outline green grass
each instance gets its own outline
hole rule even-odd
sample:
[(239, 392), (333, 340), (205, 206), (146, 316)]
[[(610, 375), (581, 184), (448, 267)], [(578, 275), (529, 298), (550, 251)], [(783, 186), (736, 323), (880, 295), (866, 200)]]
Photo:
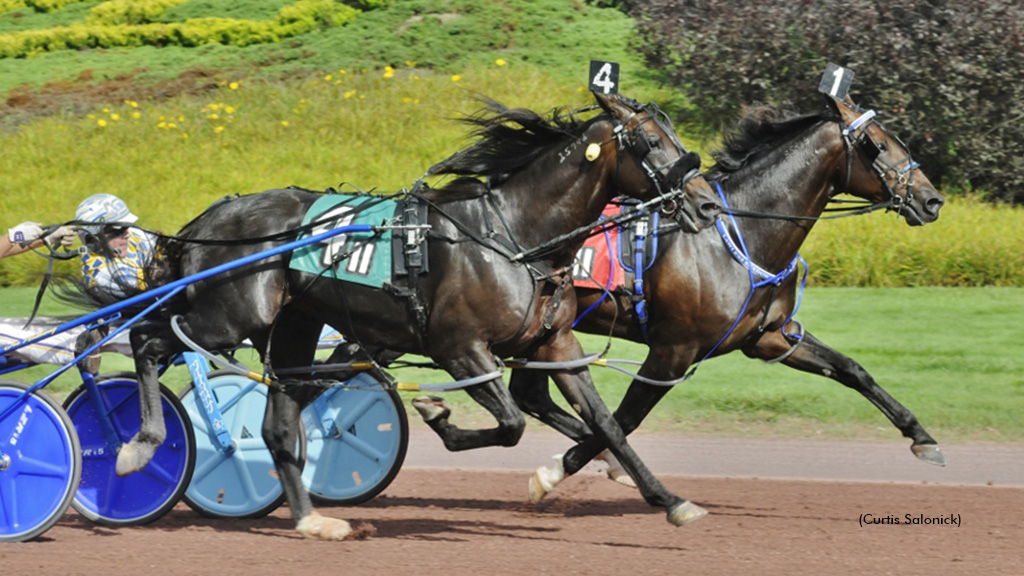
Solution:
[[(96, 82), (119, 75), (141, 72), (140, 81), (167, 80), (195, 67), (273, 79), (306, 75), (339, 67), (370, 70), (413, 62), (449, 75), (498, 58), (542, 68), (553, 74), (585, 82), (589, 59), (617, 60), (623, 64), (623, 89), (631, 94), (656, 86), (642, 65), (638, 52), (626, 47), (633, 27), (631, 20), (618, 10), (597, 8), (585, 3), (556, 0), (505, 0), (501, 2), (482, 2), (475, 0), (404, 0), (367, 12), (348, 25), (286, 39), (279, 43), (243, 47), (215, 45), (187, 48), (173, 46), (49, 52), (26, 59), (0, 59), (0, 94), (22, 85), (39, 87), (48, 82), (72, 81), (88, 70)], [(259, 19), (286, 2), (259, 2), (244, 0), (227, 9), (218, 8), (222, 3), (189, 2), (169, 9), (161, 20), (178, 20), (215, 14), (238, 19)], [(22, 9), (34, 29), (65, 24), (86, 16), (91, 5), (73, 4), (59, 11), (38, 15)], [(14, 28), (23, 18), (13, 18), (10, 13), (0, 15), (0, 34), (5, 24)]]
[[(1024, 441), (1024, 359), (1018, 354), (1024, 331), (1018, 320), (1024, 315), (1024, 289), (1014, 288), (821, 288), (808, 290), (798, 317), (820, 340), (858, 361), (941, 442), (984, 441)], [(798, 372), (781, 365), (768, 365), (736, 353), (704, 362), (691, 380), (676, 386), (654, 411), (642, 430), (696, 434), (877, 439), (899, 440), (899, 434), (869, 402), (856, 393), (827, 378)], [(492, 426), (490, 417), (462, 391), (442, 393), (455, 407), (453, 421), (464, 425)], [(613, 408), (618, 403), (630, 378), (608, 369), (592, 368), (592, 374), (604, 400)], [(0, 289), (0, 316), (23, 316), (29, 312), (35, 291), (26, 288)], [(392, 373), (401, 381), (423, 383), (450, 382), (445, 372), (421, 368), (396, 370)], [(607, 357), (643, 360), (646, 347), (615, 340)], [(131, 370), (130, 359), (109, 354), (104, 360), (103, 370)], [(65, 375), (49, 388), (60, 397), (78, 384), (73, 375)], [(586, 351), (602, 351), (607, 340), (596, 336), (580, 335)], [(176, 369), (164, 381), (176, 391), (188, 381), (182, 370)], [(51, 315), (71, 312), (48, 299), (42, 313)], [(40, 366), (17, 376), (23, 380), (42, 377), (49, 369)], [(257, 358), (248, 354), (243, 361), (258, 369)], [(418, 394), (403, 393), (407, 401)]]

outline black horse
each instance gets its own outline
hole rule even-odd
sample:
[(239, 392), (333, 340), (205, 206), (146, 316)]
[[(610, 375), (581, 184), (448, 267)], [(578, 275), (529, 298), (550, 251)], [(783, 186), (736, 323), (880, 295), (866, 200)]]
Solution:
[[(630, 434), (671, 387), (661, 383), (680, 380), (698, 360), (740, 350), (752, 358), (780, 362), (802, 371), (827, 376), (863, 394), (911, 441), (913, 454), (927, 462), (943, 466), (945, 460), (936, 443), (913, 414), (884, 391), (860, 364), (827, 346), (808, 332), (801, 336), (792, 321), (799, 274), (791, 274), (782, 281), (764, 281), (764, 275), (754, 278), (765, 285), (751, 292), (751, 269), (739, 260), (745, 258), (771, 275), (786, 270), (829, 201), (839, 193), (851, 194), (897, 213), (912, 227), (936, 221), (943, 198), (916, 165), (904, 145), (853, 102), (829, 99), (825, 113), (795, 117), (767, 107), (752, 108), (715, 156), (717, 163), (706, 176), (721, 188), (730, 208), (749, 218), (737, 217), (748, 254), (735, 257), (720, 232), (709, 230), (693, 236), (663, 230), (658, 256), (644, 276), (648, 321), (646, 330), (649, 353), (614, 415), (625, 432)], [(605, 442), (551, 401), (544, 375), (514, 369), (510, 389), (520, 407), (578, 442), (554, 468), (540, 468), (531, 485), (531, 498), (538, 501), (566, 475), (574, 473), (605, 448)], [(595, 307), (575, 326), (580, 331), (646, 342), (629, 289), (602, 300), (603, 291), (576, 287), (579, 312)]]
[[(249, 337), (262, 353), (268, 370), (311, 366), (321, 325), (328, 323), (368, 354), (416, 353), (430, 357), (458, 381), (486, 376), (466, 391), (496, 418), (497, 428), (465, 431), (447, 422), (447, 410), (422, 400), (432, 427), (452, 450), (518, 443), (525, 424), (500, 375), (499, 358), (521, 356), (539, 361), (562, 362), (582, 358), (582, 350), (571, 329), (576, 307), (571, 281), (571, 263), (586, 231), (612, 197), (620, 194), (659, 201), (689, 233), (711, 224), (721, 204), (699, 172), (700, 157), (685, 151), (660, 110), (622, 97), (594, 95), (603, 112), (587, 120), (557, 111), (548, 119), (527, 110), (504, 108), (496, 103), (468, 121), (477, 127), (478, 142), (431, 169), (432, 174), (489, 174), (489, 184), (464, 176), (439, 189), (416, 187), (405, 196), (428, 206), (427, 272), (412, 275), (400, 291), (331, 280), (289, 268), (289, 255), (266, 259), (189, 286), (173, 311), (181, 315), (180, 328), (201, 346), (216, 350), (230, 349)], [(284, 188), (216, 203), (184, 228), (164, 252), (163, 264), (170, 278), (191, 274), (283, 243), (321, 194)], [(263, 431), (301, 535), (339, 540), (351, 533), (347, 521), (317, 515), (300, 480), (300, 463), (295, 451), (301, 409), (323, 390), (311, 377), (279, 381), (270, 387)], [(668, 492), (639, 460), (597, 394), (585, 366), (551, 373), (564, 394), (630, 471), (648, 503), (665, 507), (671, 521), (680, 524), (699, 518), (704, 510)], [(123, 475), (142, 469), (164, 437), (157, 393), (157, 367), (183, 347), (173, 335), (167, 318), (153, 318), (130, 332), (143, 403), (141, 431), (118, 453), (117, 472)], [(264, 238), (262, 242), (213, 245), (189, 241)], [(338, 359), (353, 352), (348, 345), (339, 349)]]

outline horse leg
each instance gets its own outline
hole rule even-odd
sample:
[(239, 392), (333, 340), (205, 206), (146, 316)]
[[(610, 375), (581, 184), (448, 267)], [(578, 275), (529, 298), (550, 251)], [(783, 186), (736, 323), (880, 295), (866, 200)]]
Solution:
[[(626, 434), (598, 395), (586, 367), (577, 369), (552, 371), (552, 377), (569, 403), (580, 415), (594, 433), (595, 443), (599, 441), (609, 448), (635, 483), (644, 499), (651, 505), (666, 508), (669, 523), (679, 526), (692, 522), (706, 515), (706, 510), (669, 492), (654, 476), (626, 441)], [(554, 468), (539, 468), (530, 481), (530, 493), (531, 501), (537, 502), (566, 476), (573, 474), (583, 467), (595, 454), (584, 454), (577, 445), (557, 461)], [(584, 354), (577, 339), (567, 330), (562, 332), (548, 345), (539, 349), (536, 359), (542, 361), (555, 361), (580, 357)]]
[[(786, 365), (805, 372), (823, 375), (859, 392), (881, 411), (904, 436), (912, 440), (911, 451), (920, 459), (928, 463), (941, 466), (945, 466), (945, 459), (935, 440), (927, 433), (914, 414), (887, 393), (859, 363), (829, 347), (809, 333), (805, 333), (801, 342), (792, 353), (781, 362)], [(744, 353), (751, 357), (766, 360), (777, 358), (790, 351), (792, 345), (779, 330), (765, 334), (750, 349), (744, 349)]]
[[(541, 421), (557, 431), (578, 443), (592, 437), (592, 432), (585, 422), (571, 415), (552, 401), (548, 386), (548, 373), (538, 370), (514, 369), (510, 380), (509, 389), (516, 403), (523, 412)], [(604, 449), (592, 459), (602, 461), (607, 465), (606, 473), (611, 480), (635, 489), (636, 485), (611, 451)]]
[[(462, 429), (449, 422), (450, 409), (441, 398), (429, 396), (413, 399), (413, 405), (433, 431), (439, 435), (448, 451), (460, 451), (489, 446), (513, 446), (518, 443), (525, 428), (525, 419), (514, 403), (501, 377), (465, 388), (466, 393), (495, 417), (498, 427), (482, 430)], [(475, 350), (450, 361), (438, 361), (456, 380), (496, 371), (497, 366), (485, 350)]]
[(271, 453), (298, 531), (303, 537), (330, 540), (343, 540), (352, 533), (351, 526), (345, 520), (322, 516), (314, 510), (309, 494), (302, 484), (301, 476), (304, 462), (300, 460), (296, 452), (296, 447), (299, 440), (299, 424), (302, 410), (322, 390), (310, 390), (314, 386), (291, 383), (287, 386), (275, 385), (268, 392), (268, 401), (262, 429), (262, 436)]
[(524, 369), (513, 369), (508, 388), (515, 402), (521, 411), (539, 420), (564, 435), (577, 442), (591, 436), (592, 432), (585, 422), (565, 411), (552, 400), (548, 386), (548, 373), (540, 370)]
[[(638, 380), (632, 381), (614, 414), (615, 419), (627, 437), (638, 427), (654, 407), (667, 393), (672, 386), (650, 385)], [(571, 450), (573, 458), (584, 463), (593, 460), (604, 460), (608, 466), (607, 472), (608, 477), (618, 483), (635, 488), (636, 484), (615, 456), (609, 452), (607, 444), (601, 439), (588, 431), (578, 435), (574, 435), (558, 430), (577, 441), (577, 445)], [(639, 372), (642, 376), (655, 380), (667, 381), (676, 379), (686, 371), (688, 364), (684, 362), (682, 353), (674, 347), (652, 347)], [(529, 393), (534, 396), (547, 393), (547, 387), (532, 384)]]
[(162, 402), (159, 390), (159, 366), (161, 362), (167, 362), (171, 355), (181, 350), (179, 342), (166, 323), (143, 321), (132, 328), (130, 334), (139, 386), (140, 408), (140, 429), (127, 444), (123, 445), (118, 454), (115, 471), (118, 476), (125, 476), (143, 469), (151, 460), (155, 452), (166, 437), (166, 432), (162, 409)]
[[(269, 388), (267, 404), (262, 427), (262, 436), (270, 451), (298, 532), (305, 537), (329, 540), (343, 540), (352, 533), (351, 525), (344, 520), (322, 516), (314, 510), (308, 491), (302, 483), (301, 475), (304, 464), (296, 452), (300, 433), (301, 411), (324, 390), (319, 384), (296, 379), (276, 383)], [(292, 313), (286, 309), (277, 320), (269, 350), (270, 363), (273, 368), (307, 367), (313, 365), (317, 340), (322, 323), (298, 313)], [(262, 342), (254, 338), (259, 348)]]

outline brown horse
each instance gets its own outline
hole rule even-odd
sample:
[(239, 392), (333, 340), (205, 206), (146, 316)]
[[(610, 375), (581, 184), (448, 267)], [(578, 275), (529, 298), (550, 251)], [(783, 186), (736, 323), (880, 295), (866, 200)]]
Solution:
[[(700, 157), (685, 150), (659, 110), (619, 96), (595, 96), (602, 112), (586, 121), (557, 111), (548, 119), (523, 109), (508, 109), (492, 102), (488, 111), (467, 120), (477, 127), (478, 142), (432, 168), (433, 173), (489, 175), (490, 183), (463, 177), (440, 189), (415, 188), (403, 196), (429, 208), (420, 223), (430, 225), (425, 237), (409, 241), (414, 248), (426, 240), (428, 263), (385, 289), (325, 278), (289, 267), (289, 254), (260, 261), (190, 285), (171, 312), (180, 315), (180, 329), (205, 349), (228, 350), (249, 337), (264, 355), (268, 371), (311, 366), (322, 323), (329, 324), (364, 350), (427, 355), (458, 381), (476, 381), (465, 390), (495, 417), (497, 428), (465, 431), (448, 422), (448, 409), (425, 398), (417, 403), (450, 450), (516, 445), (526, 425), (501, 377), (498, 359), (517, 355), (551, 363), (578, 360), (584, 355), (570, 328), (576, 309), (571, 283), (571, 264), (585, 234), (610, 198), (622, 194), (674, 209), (675, 220), (689, 233), (711, 224), (721, 205), (699, 172)], [(283, 243), (296, 231), (310, 207), (323, 194), (284, 188), (218, 202), (190, 223), (162, 254), (171, 277), (189, 275)], [(317, 515), (300, 478), (301, 464), (295, 450), (301, 409), (323, 391), (322, 382), (309, 377), (278, 381), (270, 387), (263, 431), (300, 534), (338, 540), (351, 533), (347, 521)], [(667, 491), (639, 460), (594, 389), (585, 365), (552, 374), (564, 394), (631, 472), (646, 501), (665, 508), (671, 521), (680, 524), (699, 518), (704, 510)], [(141, 431), (118, 453), (117, 472), (122, 475), (142, 469), (164, 437), (157, 393), (157, 367), (182, 348), (165, 317), (148, 320), (131, 331), (143, 406)], [(370, 239), (351, 238), (345, 242), (364, 243)], [(353, 349), (339, 347), (339, 358)]]
[[(645, 330), (650, 351), (614, 415), (627, 434), (634, 430), (675, 381), (681, 381), (696, 362), (738, 350), (752, 358), (781, 362), (798, 370), (825, 375), (863, 394), (911, 441), (913, 454), (927, 462), (943, 466), (945, 460), (937, 445), (911, 412), (886, 393), (858, 363), (827, 346), (809, 333), (800, 334), (791, 321), (797, 296), (798, 274), (775, 274), (791, 268), (800, 247), (834, 195), (845, 193), (876, 203), (870, 207), (891, 209), (913, 227), (936, 221), (943, 199), (913, 161), (907, 148), (868, 113), (847, 101), (829, 98), (826, 113), (781, 119), (778, 110), (758, 108), (742, 119), (738, 131), (725, 141), (725, 150), (716, 154), (717, 163), (708, 173), (708, 179), (721, 188), (727, 203), (742, 224), (733, 229), (725, 217), (719, 217), (720, 230), (690, 236), (663, 229), (658, 256), (643, 275), (648, 318), (646, 329), (641, 326), (630, 289), (620, 289), (610, 299), (600, 290), (577, 288), (579, 312), (590, 310), (575, 327), (581, 331), (645, 342)], [(551, 402), (543, 375), (515, 369), (510, 387), (520, 407), (578, 442), (554, 468), (541, 468), (531, 486), (531, 498), (538, 500), (565, 476), (578, 470), (607, 446), (583, 424)]]

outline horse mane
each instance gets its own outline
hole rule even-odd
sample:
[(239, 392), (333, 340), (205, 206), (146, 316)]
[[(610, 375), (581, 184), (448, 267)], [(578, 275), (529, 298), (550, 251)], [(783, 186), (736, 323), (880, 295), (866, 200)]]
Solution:
[(765, 105), (745, 106), (742, 114), (735, 127), (725, 135), (722, 148), (711, 152), (716, 164), (710, 168), (706, 175), (709, 180), (720, 181), (749, 165), (766, 152), (776, 149), (820, 122), (832, 118), (826, 113), (800, 115), (781, 108)]
[(567, 137), (579, 137), (595, 119), (581, 120), (573, 113), (561, 108), (552, 109), (546, 117), (525, 108), (508, 108), (494, 100), (483, 99), (484, 105), (478, 112), (459, 120), (474, 127), (469, 136), (478, 138), (475, 142), (428, 169), (427, 175), (450, 174), (464, 176), (485, 176), (492, 180), (500, 180), (528, 165)]

